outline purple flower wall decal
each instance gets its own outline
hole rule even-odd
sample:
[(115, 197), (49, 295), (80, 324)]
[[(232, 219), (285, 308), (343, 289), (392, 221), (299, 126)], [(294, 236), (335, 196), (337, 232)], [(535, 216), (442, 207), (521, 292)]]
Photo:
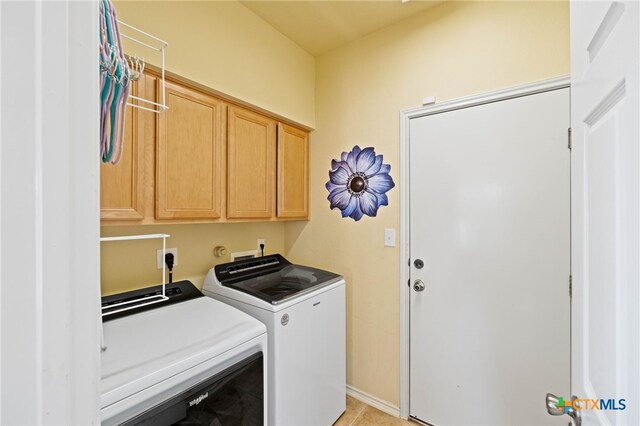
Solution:
[(327, 198), (330, 202), (330, 209), (339, 208), (343, 217), (350, 217), (358, 222), (364, 215), (375, 217), (380, 206), (388, 206), (388, 199), (385, 193), (395, 186), (393, 180), (389, 174), (391, 168), (390, 164), (383, 164), (383, 155), (376, 155), (373, 147), (368, 147), (362, 150), (357, 145), (349, 152), (343, 152), (340, 161), (332, 160), (332, 169), (329, 173), (330, 180), (325, 184), (329, 194)]

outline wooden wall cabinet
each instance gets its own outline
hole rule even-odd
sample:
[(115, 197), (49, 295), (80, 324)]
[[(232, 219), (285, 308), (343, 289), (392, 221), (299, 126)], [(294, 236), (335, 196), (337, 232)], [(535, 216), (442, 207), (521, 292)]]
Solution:
[[(125, 113), (125, 131), (121, 161), (116, 165), (101, 163), (100, 172), (100, 182), (101, 220), (141, 220), (144, 215), (144, 178), (145, 174), (144, 159), (144, 125), (142, 121), (144, 114), (140, 114), (140, 110), (135, 108), (127, 107)], [(138, 97), (144, 90), (144, 81), (132, 83), (131, 94)]]
[(234, 106), (228, 106), (228, 177), (227, 200), (227, 218), (232, 219), (254, 219), (259, 218), (268, 219), (275, 216), (275, 186), (276, 164), (276, 121), (246, 109)]
[[(309, 212), (309, 132), (278, 121), (267, 113), (261, 113), (244, 107), (204, 87), (175, 76), (166, 81), (166, 102), (169, 109), (159, 114), (128, 107), (126, 111), (125, 141), (122, 159), (118, 165), (101, 165), (101, 218), (104, 225), (257, 221), (293, 220), (308, 219)], [(154, 101), (161, 100), (159, 76), (154, 71), (150, 71), (132, 86), (132, 94)]]
[(309, 172), (309, 143), (308, 132), (279, 122), (278, 127), (277, 162), (277, 218), (307, 218), (309, 214), (308, 204)]
[(224, 191), (223, 183), (225, 162), (224, 137), (226, 132), (225, 105), (222, 101), (213, 97), (177, 84), (166, 82), (166, 100), (169, 110), (159, 115), (158, 138), (156, 153), (156, 219), (217, 219), (222, 216)]

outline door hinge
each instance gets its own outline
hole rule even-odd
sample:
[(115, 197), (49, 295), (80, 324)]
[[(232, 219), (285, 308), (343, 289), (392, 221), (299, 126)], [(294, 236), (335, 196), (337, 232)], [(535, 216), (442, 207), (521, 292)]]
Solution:
[(572, 150), (572, 129), (570, 126), (568, 129), (568, 149)]
[(569, 278), (569, 296), (572, 297), (572, 275), (570, 275)]
[(410, 281), (412, 280), (408, 279), (408, 284), (407, 282), (408, 287), (411, 287)]

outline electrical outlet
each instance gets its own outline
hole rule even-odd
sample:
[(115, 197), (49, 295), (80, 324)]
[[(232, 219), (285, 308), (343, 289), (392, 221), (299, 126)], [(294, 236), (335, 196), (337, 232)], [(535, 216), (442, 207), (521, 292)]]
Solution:
[(265, 239), (259, 239), (261, 238), (257, 239), (257, 251), (259, 256), (261, 253), (261, 249), (260, 245), (263, 244), (265, 246), (265, 250), (266, 248)]
[[(162, 269), (163, 265), (165, 264), (164, 260), (163, 251), (164, 250), (160, 249), (158, 250), (157, 251), (157, 269)], [(172, 253), (174, 256), (174, 269), (178, 264), (178, 249), (176, 248), (167, 248), (165, 253)]]

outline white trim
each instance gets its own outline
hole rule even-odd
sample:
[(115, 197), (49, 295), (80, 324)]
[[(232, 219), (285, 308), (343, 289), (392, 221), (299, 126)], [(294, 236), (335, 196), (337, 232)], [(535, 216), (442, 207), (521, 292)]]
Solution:
[(416, 118), (494, 102), (570, 87), (570, 76), (566, 75), (545, 80), (456, 99), (439, 104), (429, 105), (405, 110), (400, 112), (400, 183), (400, 240), (400, 306), (400, 404), (399, 415), (403, 418), (409, 418), (410, 412), (410, 289), (408, 285), (410, 278), (410, 238), (409, 159), (410, 120)]
[(34, 71), (35, 77), (33, 82), (35, 95), (34, 104), (34, 133), (33, 146), (35, 180), (33, 225), (35, 232), (35, 284), (34, 288), (35, 318), (35, 338), (36, 348), (35, 364), (36, 386), (34, 390), (35, 413), (38, 424), (43, 424), (44, 408), (44, 390), (45, 386), (43, 381), (44, 361), (43, 357), (44, 353), (44, 247), (45, 210), (44, 203), (44, 172), (43, 168), (44, 144), (43, 138), (44, 128), (43, 69), (43, 36), (42, 3), (34, 3)]
[[(0, 206), (1, 251), (0, 262), (2, 266), (0, 312), (2, 359), (0, 370), (4, 391), (0, 396), (1, 424), (99, 424), (100, 347), (99, 190), (99, 113), (97, 108), (99, 97), (98, 57), (95, 53), (95, 30), (98, 26), (98, 3), (65, 0), (56, 2), (1, 2), (0, 32), (4, 43), (0, 52), (2, 97), (5, 108), (1, 109)], [(20, 39), (20, 43), (5, 42)]]
[(400, 248), (399, 252), (400, 278), (400, 374), (399, 382), (400, 386), (400, 417), (409, 418), (410, 384), (410, 309), (410, 293), (408, 285), (410, 278), (410, 271), (408, 266), (410, 250), (410, 241), (409, 222), (410, 218), (409, 189), (409, 138), (410, 118), (408, 113), (404, 111), (400, 113), (400, 165), (399, 169), (400, 179)]
[[(2, 240), (3, 242), (2, 227), (2, 211), (3, 207), (2, 198), (2, 174), (0, 170), (0, 320), (2, 317), (2, 282), (3, 270), (2, 265), (3, 261)], [(2, 120), (2, 81), (1, 75), (2, 71), (3, 56), (0, 52), (0, 140), (1, 143), (3, 133)], [(2, 347), (3, 336), (2, 333), (2, 328), (0, 325), (0, 383), (3, 383), (2, 364), (3, 366)], [(3, 418), (2, 403), (3, 399), (2, 386), (0, 386), (0, 424)], [(0, 168), (2, 164), (2, 148), (3, 144), (0, 143)], [(0, 25), (2, 25), (2, 5), (0, 2)], [(0, 46), (2, 46), (2, 32), (0, 29)]]
[(385, 401), (379, 399), (369, 394), (351, 386), (347, 384), (346, 389), (346, 394), (352, 397), (386, 413), (395, 417), (400, 417), (400, 411), (398, 407), (391, 404)]
[(405, 110), (401, 112), (401, 117), (406, 116), (409, 118), (414, 118), (463, 108), (525, 96), (569, 87), (570, 83), (570, 76), (566, 75), (537, 82), (530, 83), (479, 94), (472, 95), (467, 97), (459, 98), (438, 104), (423, 106)]

